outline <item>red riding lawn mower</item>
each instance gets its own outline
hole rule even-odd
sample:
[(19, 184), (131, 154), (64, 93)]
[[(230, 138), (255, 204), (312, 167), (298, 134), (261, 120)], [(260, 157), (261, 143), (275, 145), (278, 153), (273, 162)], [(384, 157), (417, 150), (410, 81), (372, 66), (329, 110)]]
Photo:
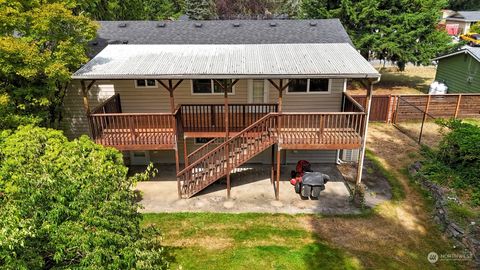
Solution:
[(316, 199), (320, 196), (320, 192), (325, 189), (325, 184), (330, 180), (329, 176), (320, 172), (313, 172), (311, 169), (311, 164), (305, 160), (301, 160), (297, 162), (296, 171), (291, 171), (291, 178), (290, 182), (295, 188), (295, 192), (299, 194), (303, 198), (311, 198)]

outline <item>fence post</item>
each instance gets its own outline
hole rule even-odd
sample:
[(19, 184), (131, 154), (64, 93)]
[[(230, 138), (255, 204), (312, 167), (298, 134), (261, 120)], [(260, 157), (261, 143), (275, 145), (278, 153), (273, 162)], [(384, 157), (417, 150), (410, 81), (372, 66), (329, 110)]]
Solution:
[(401, 96), (397, 96), (396, 101), (396, 107), (394, 112), (393, 113), (394, 115), (393, 124), (397, 124), (398, 115), (398, 111), (400, 102)]
[(459, 94), (458, 97), (456, 106), (455, 111), (454, 117), (456, 120), (458, 115), (460, 104), (461, 104), (462, 94)]
[(424, 123), (426, 119), (428, 112), (428, 111), (430, 104), (431, 99), (431, 95), (428, 95), (427, 103), (426, 104), (424, 114), (422, 121), (422, 123), (419, 136), (418, 143), (421, 144), (422, 135), (423, 133)]

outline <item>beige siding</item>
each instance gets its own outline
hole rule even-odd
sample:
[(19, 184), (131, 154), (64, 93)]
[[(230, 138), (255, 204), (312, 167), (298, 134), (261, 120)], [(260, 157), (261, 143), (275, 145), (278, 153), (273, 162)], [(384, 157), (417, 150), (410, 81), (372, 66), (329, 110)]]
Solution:
[(300, 160), (306, 160), (312, 163), (336, 163), (337, 150), (327, 150), (329, 151), (323, 150), (286, 150), (286, 164), (296, 164)]

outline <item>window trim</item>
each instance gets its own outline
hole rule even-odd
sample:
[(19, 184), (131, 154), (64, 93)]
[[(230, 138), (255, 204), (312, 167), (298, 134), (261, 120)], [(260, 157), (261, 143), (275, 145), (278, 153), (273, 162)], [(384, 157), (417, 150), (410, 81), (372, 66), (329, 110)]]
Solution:
[[(192, 79), (190, 80), (191, 88), (191, 95), (224, 95), (224, 93), (215, 93), (214, 90), (214, 80), (212, 79), (210, 79), (211, 83), (211, 89), (210, 87), (211, 92), (209, 93), (195, 93), (193, 87), (193, 80), (195, 80), (196, 79)], [(235, 95), (235, 93), (236, 83), (232, 88), (232, 93), (228, 93), (228, 95)], [(233, 81), (234, 81), (234, 79), (230, 79)]]
[[(155, 86), (148, 86), (147, 84), (147, 80), (152, 80), (150, 79), (137, 79), (133, 80), (133, 81), (135, 88), (141, 88), (139, 89), (146, 88), (158, 88), (158, 84), (157, 80), (153, 79), (155, 83)], [(136, 82), (140, 80), (144, 80), (145, 82), (145, 86), (138, 86)]]
[[(311, 92), (310, 89), (310, 78), (297, 78), (300, 79), (306, 79), (307, 81), (307, 91), (305, 92), (291, 92), (289, 91), (289, 87), (286, 88), (286, 94), (291, 95), (297, 95), (314, 94), (314, 95), (321, 94), (319, 95), (327, 94), (331, 94), (331, 91), (332, 79), (325, 79), (328, 80), (328, 87), (327, 91), (315, 91)], [(289, 81), (290, 80), (286, 81), (289, 82)]]

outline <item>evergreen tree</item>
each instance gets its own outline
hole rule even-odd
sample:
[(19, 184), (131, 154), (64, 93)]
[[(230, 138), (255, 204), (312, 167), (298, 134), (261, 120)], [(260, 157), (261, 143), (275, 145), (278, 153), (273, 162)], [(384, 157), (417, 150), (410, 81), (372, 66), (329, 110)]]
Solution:
[(195, 20), (209, 20), (214, 19), (217, 17), (215, 7), (216, 9), (215, 2), (212, 0), (186, 0), (185, 3), (185, 14), (189, 16), (190, 19)]
[(449, 3), (449, 8), (455, 10), (455, 11), (470, 10), (476, 10), (480, 9), (480, 1), (476, 0), (450, 0)]
[(445, 32), (437, 29), (440, 18), (440, 10), (448, 5), (445, 0), (341, 0), (339, 8), (335, 8), (334, 2), (325, 0), (321, 1), (304, 0), (302, 7), (304, 18), (324, 18), (333, 17), (340, 18), (356, 47), (366, 59), (372, 58), (397, 62), (399, 69), (403, 70), (407, 62), (418, 64), (429, 64), (432, 58), (439, 54), (452, 49), (451, 40)]

